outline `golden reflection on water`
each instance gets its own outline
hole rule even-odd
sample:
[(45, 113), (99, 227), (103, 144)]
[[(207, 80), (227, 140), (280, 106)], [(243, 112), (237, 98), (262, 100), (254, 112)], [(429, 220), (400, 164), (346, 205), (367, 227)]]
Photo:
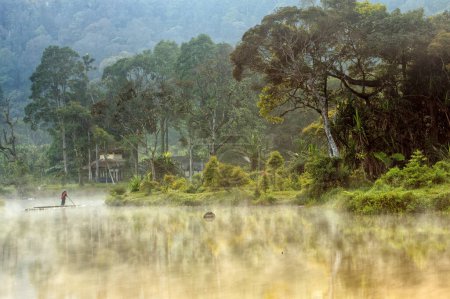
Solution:
[(291, 207), (253, 207), (215, 208), (216, 219), (210, 222), (203, 220), (204, 208), (110, 208), (99, 206), (74, 209), (28, 212), (18, 212), (13, 218), (0, 209), (0, 240), (2, 247), (0, 278), (0, 298), (244, 298), (450, 298), (450, 216), (438, 215), (360, 217), (326, 210)]

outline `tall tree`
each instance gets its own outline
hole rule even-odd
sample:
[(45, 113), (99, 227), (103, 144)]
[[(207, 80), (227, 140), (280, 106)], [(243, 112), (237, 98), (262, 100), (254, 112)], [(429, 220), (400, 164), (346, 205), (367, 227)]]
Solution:
[(40, 63), (32, 75), (30, 79), (32, 83), (30, 99), (33, 101), (25, 107), (25, 121), (31, 123), (33, 129), (38, 125), (41, 124), (50, 129), (57, 130), (61, 138), (64, 173), (68, 175), (68, 160), (67, 151), (66, 120), (60, 112), (70, 101), (85, 101), (84, 94), (87, 80), (83, 62), (80, 60), (80, 56), (73, 50), (67, 47), (49, 46), (44, 51)]
[(329, 89), (329, 67), (335, 63), (337, 58), (336, 52), (339, 22), (323, 9), (316, 7), (312, 7), (304, 10), (293, 7), (285, 7), (271, 15), (265, 17), (260, 25), (254, 27), (245, 33), (241, 42), (232, 54), (231, 58), (234, 64), (234, 75), (239, 81), (246, 69), (263, 74), (266, 84), (260, 97), (259, 105), (261, 115), (275, 122), (279, 122), (285, 114), (298, 109), (309, 108), (317, 112), (322, 118), (325, 133), (328, 143), (330, 157), (339, 157), (339, 150), (332, 132), (329, 111), (330, 102), (334, 100), (334, 94)]
[(150, 67), (155, 77), (155, 89), (158, 100), (159, 110), (161, 113), (159, 123), (160, 123), (161, 139), (161, 155), (169, 151), (169, 128), (178, 124), (179, 117), (186, 105), (186, 104), (177, 92), (176, 83), (175, 68), (180, 52), (178, 45), (174, 42), (170, 41), (161, 41), (154, 48)]
[(190, 105), (187, 120), (188, 124), (187, 128), (189, 136), (203, 140), (208, 146), (210, 155), (214, 156), (226, 144), (230, 142), (237, 142), (246, 124), (250, 126), (249, 118), (245, 114), (249, 112), (248, 105), (254, 98), (254, 93), (248, 83), (238, 83), (232, 80), (232, 68), (229, 58), (232, 48), (229, 44), (214, 44), (208, 36), (201, 35), (182, 45), (178, 66), (184, 91)]
[(0, 134), (0, 151), (8, 161), (12, 162), (16, 161), (18, 157), (17, 148), (17, 138), (15, 130), (17, 123), (17, 119), (13, 116), (12, 111), (12, 96), (5, 96), (0, 86), (0, 126), (1, 130)]
[[(151, 51), (146, 51), (142, 53), (129, 58), (122, 59), (113, 65), (105, 69), (103, 74), (103, 78), (108, 90), (106, 99), (94, 105), (94, 112), (99, 124), (117, 138), (125, 141), (131, 148), (132, 155), (134, 156), (135, 167), (135, 173), (138, 174), (139, 152), (139, 147), (144, 147), (147, 151), (147, 134), (154, 135), (156, 142), (161, 131), (160, 124), (160, 116), (162, 115), (160, 102), (161, 98), (158, 93), (155, 82), (156, 75), (152, 70), (151, 66), (152, 60), (152, 55)], [(155, 152), (153, 149), (151, 161), (153, 162)], [(154, 169), (152, 163), (151, 168)]]

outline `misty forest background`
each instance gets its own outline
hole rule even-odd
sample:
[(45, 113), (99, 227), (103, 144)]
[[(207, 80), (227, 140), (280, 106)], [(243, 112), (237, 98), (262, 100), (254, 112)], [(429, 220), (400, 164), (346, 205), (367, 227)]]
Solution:
[[(394, 166), (431, 165), (449, 157), (449, 105), (450, 25), (450, 3), (445, 0), (388, 0), (362, 4), (354, 8), (354, 1), (311, 1), (227, 0), (223, 1), (97, 0), (0, 0), (0, 97), (2, 134), (0, 145), (0, 184), (15, 186), (24, 194), (24, 185), (94, 181), (96, 174), (86, 168), (101, 153), (120, 149), (127, 161), (127, 177), (146, 176), (152, 181), (175, 183), (178, 172), (173, 156), (189, 157), (191, 161), (209, 161), (200, 185), (204, 187), (224, 187), (245, 184), (252, 180), (265, 190), (301, 189), (320, 177), (322, 181), (314, 187), (321, 189), (347, 184), (349, 177), (357, 177), (357, 183), (374, 181)], [(301, 76), (291, 77), (298, 70), (288, 56), (301, 53), (291, 38), (295, 35), (287, 29), (298, 30), (297, 34), (316, 38), (321, 44), (305, 47)], [(213, 177), (218, 168), (224, 177), (219, 182)], [(315, 4), (322, 6), (301, 12), (300, 7), (310, 7)], [(310, 26), (306, 31), (296, 26), (302, 22)], [(318, 173), (320, 169), (333, 169), (328, 173)], [(277, 57), (277, 61), (267, 62), (268, 57)], [(337, 30), (346, 26), (351, 30)]]

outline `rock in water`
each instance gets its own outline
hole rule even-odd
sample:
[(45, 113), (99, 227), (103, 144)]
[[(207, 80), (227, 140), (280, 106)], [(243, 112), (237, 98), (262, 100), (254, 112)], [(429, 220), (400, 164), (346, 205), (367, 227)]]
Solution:
[(210, 211), (206, 213), (205, 213), (203, 217), (206, 221), (210, 221), (214, 220), (215, 216), (216, 215), (212, 212)]

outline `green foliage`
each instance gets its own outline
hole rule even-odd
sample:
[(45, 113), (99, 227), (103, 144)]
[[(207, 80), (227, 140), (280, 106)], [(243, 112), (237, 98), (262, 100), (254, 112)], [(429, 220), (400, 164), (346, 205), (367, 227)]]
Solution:
[(129, 187), (130, 192), (138, 192), (140, 188), (141, 181), (142, 181), (141, 177), (137, 176), (135, 176), (131, 178), (128, 184), (128, 189)]
[(367, 192), (356, 192), (350, 195), (348, 209), (351, 211), (361, 214), (373, 214), (390, 213), (413, 212), (419, 212), (424, 211), (427, 207), (427, 203), (419, 199), (413, 192), (393, 189), (395, 190), (383, 191), (377, 191), (375, 190)]
[(406, 165), (403, 169), (396, 167), (392, 168), (376, 182), (370, 190), (350, 192), (348, 194), (347, 208), (351, 211), (358, 213), (365, 214), (395, 213), (402, 212), (420, 212), (428, 209), (432, 209), (440, 211), (448, 210), (450, 206), (450, 192), (447, 190), (450, 182), (450, 164), (447, 160), (438, 162), (432, 168), (426, 164), (427, 160), (421, 151), (416, 150)]
[(139, 191), (143, 192), (146, 194), (150, 194), (154, 191), (160, 190), (159, 189), (160, 185), (157, 181), (153, 180), (152, 174), (150, 171), (141, 181), (139, 187)]
[(165, 154), (157, 158), (154, 162), (155, 172), (156, 172), (158, 181), (164, 179), (165, 175), (170, 175), (174, 176), (179, 175), (180, 171), (178, 167), (175, 163), (170, 153), (165, 153)]
[(184, 178), (179, 177), (171, 175), (165, 175), (163, 181), (163, 185), (166, 192), (168, 189), (175, 190), (184, 191), (188, 190), (189, 185), (186, 179)]
[(255, 199), (257, 199), (261, 196), (261, 192), (258, 186), (257, 185), (253, 194)]
[(348, 168), (344, 165), (342, 160), (338, 158), (325, 157), (321, 156), (312, 156), (305, 165), (305, 173), (301, 176), (300, 180), (301, 187), (306, 189), (309, 195), (317, 197), (324, 193), (332, 188), (347, 186), (350, 174)]
[(118, 195), (120, 196), (125, 194), (126, 192), (126, 187), (123, 185), (118, 185), (114, 186), (111, 190), (110, 193), (112, 196), (116, 196)]
[(450, 213), (450, 191), (445, 192), (447, 193), (440, 194), (432, 199), (431, 204), (434, 210), (439, 211), (449, 211)]
[(250, 181), (247, 173), (238, 166), (234, 166), (229, 164), (221, 163), (219, 165), (219, 186), (223, 188), (237, 187), (247, 185)]
[(219, 162), (216, 156), (211, 156), (210, 160), (207, 162), (203, 171), (203, 184), (207, 187), (213, 188), (217, 188), (219, 185), (220, 178), (219, 169)]
[(385, 166), (387, 169), (390, 168), (395, 161), (404, 161), (405, 159), (404, 155), (403, 155), (400, 153), (395, 153), (389, 156), (386, 153), (382, 152), (377, 152), (373, 154), (375, 158), (376, 158), (382, 162), (383, 162)]
[(264, 172), (261, 178), (261, 188), (265, 194), (268, 191), (269, 187), (269, 180), (268, 176), (266, 172)]
[(220, 163), (215, 156), (212, 156), (206, 165), (203, 174), (203, 185), (208, 188), (212, 189), (237, 187), (246, 185), (250, 182), (249, 175), (238, 166), (234, 166), (229, 164), (224, 163)]
[(274, 152), (271, 152), (267, 161), (267, 168), (270, 170), (276, 171), (277, 170), (284, 166), (285, 161), (281, 154), (277, 151), (272, 151)]
[(274, 152), (271, 152), (267, 161), (266, 166), (267, 170), (270, 175), (270, 182), (273, 190), (284, 190), (283, 172), (285, 161), (281, 154), (277, 151), (272, 151)]
[(386, 184), (393, 187), (402, 187), (408, 189), (415, 189), (444, 182), (449, 177), (449, 163), (445, 161), (441, 161), (431, 168), (426, 163), (427, 159), (420, 150), (416, 150), (406, 165), (403, 169), (396, 167), (392, 168), (376, 182), (379, 184)]
[(195, 193), (203, 191), (202, 188), (203, 188), (202, 185), (203, 184), (202, 180), (202, 176), (199, 172), (192, 177), (192, 181), (189, 184), (185, 192), (188, 193)]

